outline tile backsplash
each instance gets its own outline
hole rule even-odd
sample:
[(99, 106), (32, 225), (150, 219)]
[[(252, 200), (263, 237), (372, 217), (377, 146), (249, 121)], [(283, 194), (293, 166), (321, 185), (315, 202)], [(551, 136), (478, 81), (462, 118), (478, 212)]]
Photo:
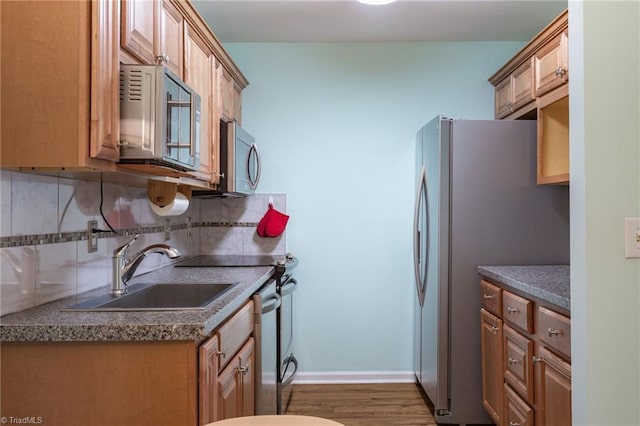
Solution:
[[(165, 242), (177, 248), (183, 255), (204, 254), (280, 254), (286, 252), (286, 233), (277, 238), (260, 238), (256, 232), (256, 225), (267, 210), (270, 198), (278, 210), (286, 212), (286, 196), (282, 194), (261, 194), (240, 198), (192, 199), (188, 210), (180, 216), (169, 217), (170, 241), (164, 241), (164, 218), (156, 215), (150, 208), (145, 189), (94, 181), (87, 181), (0, 170), (0, 315), (19, 311), (55, 300), (111, 284), (111, 254), (115, 248), (129, 240), (135, 232), (141, 234), (129, 253), (133, 253), (150, 244)], [(88, 220), (97, 220), (100, 231), (97, 252), (89, 253), (86, 237)], [(147, 272), (171, 262), (165, 256), (148, 256), (138, 269), (139, 273)], [(104, 216), (118, 234), (112, 234), (101, 215), (101, 203)]]

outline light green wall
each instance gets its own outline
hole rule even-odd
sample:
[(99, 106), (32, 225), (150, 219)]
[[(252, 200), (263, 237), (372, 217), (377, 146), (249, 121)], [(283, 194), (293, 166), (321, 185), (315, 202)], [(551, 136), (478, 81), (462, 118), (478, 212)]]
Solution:
[(624, 217), (640, 217), (640, 8), (638, 1), (577, 1), (569, 3), (570, 47), (571, 216), (572, 250), (571, 260), (573, 413), (573, 423), (577, 425), (639, 425), (640, 420), (640, 259), (625, 259), (623, 237)]
[(265, 160), (260, 192), (286, 192), (290, 219), (287, 232), (287, 246), (302, 259), (297, 274), (301, 288), (296, 294), (296, 351), (302, 372), (353, 371), (413, 371), (413, 300), (415, 291), (412, 270), (411, 232), (414, 197), (414, 142), (417, 129), (438, 114), (468, 119), (493, 117), (493, 89), (487, 79), (522, 47), (522, 42), (486, 43), (318, 44), (226, 44), (226, 48), (251, 83), (243, 93), (243, 126), (255, 136)]

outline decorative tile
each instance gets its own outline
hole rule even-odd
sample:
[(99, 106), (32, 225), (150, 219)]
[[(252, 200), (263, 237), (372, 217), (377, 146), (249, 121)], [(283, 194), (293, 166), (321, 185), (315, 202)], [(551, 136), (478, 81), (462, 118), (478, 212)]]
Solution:
[(99, 216), (99, 200), (94, 196), (99, 193), (99, 183), (60, 178), (59, 183), (58, 224), (57, 232), (72, 232), (85, 231), (87, 227), (87, 221), (92, 220), (97, 220)]
[(110, 286), (112, 278), (112, 268), (111, 251), (108, 250), (108, 245), (106, 240), (99, 240), (98, 245), (98, 251), (89, 253), (87, 247), (87, 242), (78, 242), (77, 267), (77, 294), (97, 288)]
[(200, 254), (241, 254), (243, 242), (242, 232), (243, 228), (237, 227), (214, 227), (210, 228), (200, 228)]
[(12, 181), (12, 189), (11, 200), (12, 206), (11, 223), (12, 235), (19, 235), (53, 233), (57, 231), (58, 219), (58, 179), (47, 176), (35, 175), (24, 173), (14, 173)]
[(76, 294), (77, 282), (76, 266), (77, 262), (77, 242), (69, 242), (58, 244), (42, 245), (36, 247), (38, 266), (36, 274), (36, 304), (38, 305), (72, 295)]
[(0, 248), (0, 315), (2, 315), (27, 309), (36, 305), (35, 294), (35, 282), (36, 256), (34, 247), (18, 247), (14, 248)]

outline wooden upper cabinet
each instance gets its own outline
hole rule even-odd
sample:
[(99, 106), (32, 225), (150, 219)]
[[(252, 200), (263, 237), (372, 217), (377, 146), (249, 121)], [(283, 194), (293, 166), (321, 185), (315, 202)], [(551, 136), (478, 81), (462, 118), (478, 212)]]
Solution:
[(168, 0), (163, 0), (162, 2), (160, 26), (159, 47), (156, 59), (160, 56), (160, 62), (164, 61), (165, 66), (181, 78), (183, 78), (184, 55), (184, 18), (174, 5)]
[(533, 58), (530, 60), (525, 62), (514, 71), (512, 75), (513, 97), (512, 101), (513, 103), (513, 111), (517, 110), (535, 100), (534, 91), (534, 79)]
[(496, 118), (504, 118), (517, 111), (521, 108), (535, 101), (534, 94), (533, 66), (532, 68), (533, 58), (521, 65), (511, 74), (505, 78), (495, 86), (495, 103), (496, 109), (495, 114)]
[(121, 47), (142, 64), (161, 64), (166, 66), (179, 76), (183, 75), (184, 18), (180, 12), (170, 0), (122, 0), (121, 20)]
[(92, 54), (91, 81), (90, 132), (90, 157), (116, 162), (119, 158), (119, 149), (118, 145), (120, 124), (119, 109), (119, 86), (118, 35), (117, 3), (110, 1), (92, 2), (92, 44), (91, 48)]
[(568, 31), (566, 29), (546, 44), (538, 51), (534, 54), (535, 68), (535, 90), (536, 96), (540, 96), (565, 83), (568, 81)]
[(159, 40), (159, 28), (160, 10), (162, 3), (156, 0), (122, 0), (121, 5), (121, 47), (137, 59), (144, 64), (155, 64), (157, 47)]
[(199, 177), (206, 180), (211, 180), (211, 173), (212, 155), (216, 148), (214, 133), (218, 126), (213, 123), (212, 101), (214, 82), (215, 59), (212, 51), (204, 39), (188, 22), (185, 26), (185, 50), (184, 81), (199, 94), (201, 98), (200, 133), (200, 160)]
[(495, 118), (535, 118), (536, 99), (542, 95), (568, 82), (568, 12), (564, 11), (553, 21), (538, 34), (507, 63), (489, 79), (495, 90)]
[(241, 124), (241, 89), (234, 80), (231, 74), (223, 67), (221, 67), (220, 74), (220, 82), (221, 100), (220, 111), (221, 119), (225, 121), (235, 121)]
[[(83, 170), (114, 170), (118, 152), (119, 119), (117, 42), (118, 34), (118, 3), (107, 0), (94, 1), (28, 2), (19, 1), (3, 2), (0, 23), (2, 30), (2, 48), (0, 52), (2, 66), (0, 119), (1, 125), (0, 167), (9, 168)], [(43, 63), (49, 69), (56, 72), (43, 72)]]

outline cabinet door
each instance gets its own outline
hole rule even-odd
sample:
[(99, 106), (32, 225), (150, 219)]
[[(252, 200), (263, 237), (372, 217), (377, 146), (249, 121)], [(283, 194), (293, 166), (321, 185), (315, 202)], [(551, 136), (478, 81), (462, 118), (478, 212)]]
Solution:
[(510, 386), (505, 383), (504, 388), (505, 395), (504, 424), (506, 426), (534, 426), (534, 410), (526, 404), (510, 387)]
[(217, 336), (213, 336), (199, 347), (199, 422), (200, 426), (213, 422), (218, 420), (218, 397), (217, 393), (218, 389), (219, 357), (220, 353), (218, 340)]
[(220, 67), (220, 89), (221, 95), (220, 114), (222, 119), (226, 121), (232, 121), (234, 114), (234, 107), (233, 103), (234, 99), (233, 92), (233, 84), (234, 84), (232, 76), (226, 71), (224, 67)]
[(241, 398), (242, 416), (250, 416), (254, 415), (255, 409), (254, 405), (255, 393), (255, 375), (254, 377), (255, 346), (254, 339), (251, 337), (243, 347), (238, 355), (240, 361), (239, 376), (239, 380), (241, 384)]
[(568, 62), (567, 57), (568, 39), (567, 32), (563, 32), (544, 46), (534, 55), (535, 67), (535, 92), (538, 97), (563, 84), (568, 81)]
[(502, 320), (485, 310), (481, 308), (481, 345), (482, 365), (483, 405), (496, 424), (500, 424), (502, 401), (503, 384), (502, 351)]
[(156, 64), (156, 46), (158, 42), (158, 26), (161, 2), (154, 0), (122, 0), (121, 47), (124, 49), (144, 64)]
[(118, 27), (118, 3), (108, 0), (92, 1), (92, 35), (91, 56), (92, 64), (91, 68), (90, 139), (90, 157), (113, 161), (117, 161), (119, 157), (118, 141), (119, 137), (119, 92)]
[(236, 356), (232, 361), (218, 376), (218, 420), (241, 416), (241, 387), (238, 378), (239, 376), (240, 362)]
[(512, 111), (513, 104), (512, 99), (513, 99), (512, 92), (512, 80), (510, 75), (503, 80), (495, 86), (495, 116), (497, 119), (502, 118), (510, 114)]
[(563, 426), (571, 424), (571, 367), (572, 366), (543, 347), (540, 347), (535, 359), (536, 381), (536, 401), (537, 405), (536, 416), (536, 426)]
[(530, 404), (534, 404), (534, 390), (533, 365), (531, 360), (533, 355), (533, 342), (520, 334), (513, 329), (505, 325), (503, 330), (504, 334), (504, 369), (505, 380)]
[(212, 51), (204, 40), (189, 24), (185, 22), (185, 57), (184, 72), (185, 82), (201, 96), (200, 149), (200, 177), (207, 180), (211, 180), (212, 149), (218, 148), (213, 146), (213, 130), (217, 123), (213, 124), (212, 101), (213, 75), (215, 68), (215, 61)]
[(535, 100), (534, 91), (533, 57), (517, 68), (512, 75), (513, 97), (512, 101), (513, 103), (513, 110), (516, 110)]
[(157, 56), (163, 64), (181, 78), (183, 78), (184, 36), (184, 19), (179, 10), (168, 0), (162, 0), (159, 41)]

